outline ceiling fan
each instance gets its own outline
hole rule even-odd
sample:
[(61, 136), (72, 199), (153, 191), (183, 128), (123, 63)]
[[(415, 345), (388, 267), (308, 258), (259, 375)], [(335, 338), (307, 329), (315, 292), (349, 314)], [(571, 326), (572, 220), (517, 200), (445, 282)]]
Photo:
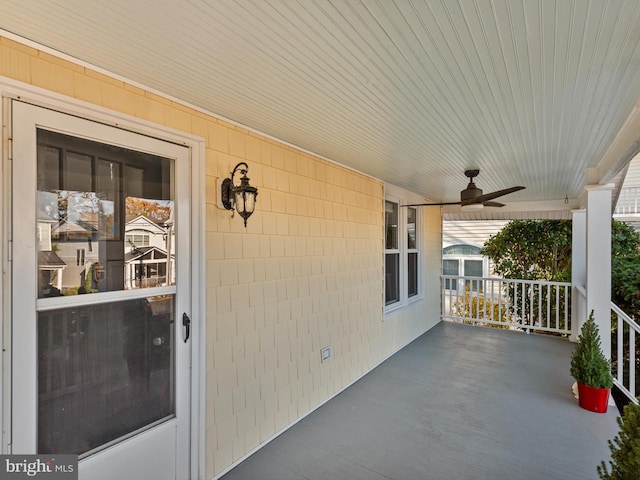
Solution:
[(432, 206), (459, 205), (463, 208), (474, 209), (479, 209), (485, 207), (504, 207), (503, 203), (492, 201), (493, 199), (527, 188), (523, 186), (516, 186), (508, 188), (485, 194), (481, 189), (477, 188), (473, 180), (479, 173), (478, 169), (464, 171), (465, 176), (469, 178), (469, 183), (465, 189), (460, 192), (460, 202), (430, 203), (414, 204), (402, 205), (405, 206)]

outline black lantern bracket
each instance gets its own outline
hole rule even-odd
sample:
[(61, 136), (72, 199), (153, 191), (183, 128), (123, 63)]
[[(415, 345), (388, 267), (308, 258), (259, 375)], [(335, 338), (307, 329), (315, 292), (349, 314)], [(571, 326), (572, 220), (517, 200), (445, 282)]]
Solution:
[[(220, 185), (221, 204), (224, 208), (232, 211), (232, 219), (236, 211), (244, 220), (244, 226), (247, 227), (247, 219), (251, 216), (254, 211), (256, 198), (258, 193), (257, 188), (250, 185), (247, 175), (249, 166), (244, 162), (240, 162), (235, 167), (231, 173), (231, 177), (223, 179)], [(234, 181), (236, 173), (240, 173), (240, 184), (236, 185)]]

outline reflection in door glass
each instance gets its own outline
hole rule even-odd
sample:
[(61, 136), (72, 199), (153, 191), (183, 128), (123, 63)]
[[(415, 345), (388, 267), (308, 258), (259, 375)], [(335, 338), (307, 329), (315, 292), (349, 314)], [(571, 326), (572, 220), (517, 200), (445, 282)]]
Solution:
[(173, 163), (170, 159), (38, 129), (37, 196), (38, 274), (39, 298), (171, 285), (175, 284), (176, 252), (172, 174)]
[(125, 289), (142, 288), (175, 284), (175, 270), (173, 266), (175, 258), (174, 250), (175, 246), (175, 233), (173, 222), (173, 202), (164, 200), (145, 199), (128, 196), (126, 200), (125, 251)]
[(38, 316), (38, 453), (58, 453), (81, 454), (92, 451), (156, 423), (173, 417), (175, 412), (174, 381), (174, 295), (162, 296), (42, 312)]

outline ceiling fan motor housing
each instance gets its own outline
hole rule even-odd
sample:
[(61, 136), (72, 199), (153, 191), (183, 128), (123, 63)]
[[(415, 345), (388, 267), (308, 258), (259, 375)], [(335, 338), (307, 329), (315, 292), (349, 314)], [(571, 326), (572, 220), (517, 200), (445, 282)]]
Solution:
[(483, 194), (482, 189), (477, 188), (474, 182), (470, 182), (465, 190), (462, 190), (460, 194), (461, 196), (461, 202), (464, 203), (472, 200), (478, 197)]

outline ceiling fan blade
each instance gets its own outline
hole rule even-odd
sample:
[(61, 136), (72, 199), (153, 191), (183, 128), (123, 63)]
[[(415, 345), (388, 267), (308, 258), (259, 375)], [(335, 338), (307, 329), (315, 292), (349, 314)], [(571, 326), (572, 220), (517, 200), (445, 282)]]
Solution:
[(501, 207), (505, 206), (505, 204), (498, 202), (491, 201), (482, 202), (485, 207)]
[(525, 189), (527, 187), (520, 186), (516, 186), (505, 189), (485, 194), (476, 197), (465, 202), (465, 204), (482, 203), (518, 191)]
[(438, 206), (455, 205), (459, 205), (462, 203), (460, 202), (446, 202), (442, 203), (430, 203), (410, 204), (400, 205), (400, 207), (407, 207), (426, 206)]

